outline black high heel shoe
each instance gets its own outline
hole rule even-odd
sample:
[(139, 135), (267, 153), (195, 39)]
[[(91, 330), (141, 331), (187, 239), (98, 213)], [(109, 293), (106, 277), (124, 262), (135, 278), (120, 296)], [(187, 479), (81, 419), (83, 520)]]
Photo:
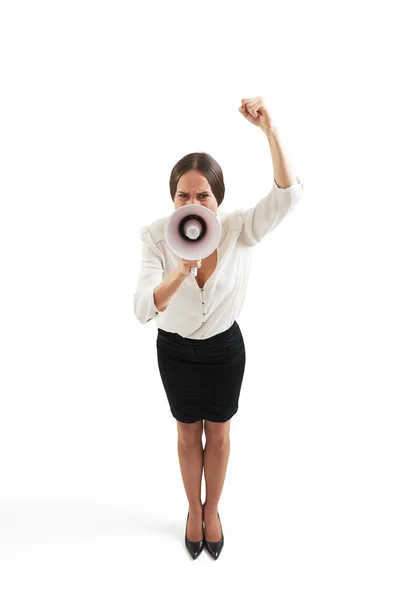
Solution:
[(224, 543), (224, 537), (222, 529), (222, 525), (220, 520), (219, 513), (217, 513), (220, 522), (221, 528), (221, 532), (222, 536), (221, 539), (216, 542), (210, 542), (206, 540), (205, 535), (205, 530), (204, 533), (204, 545), (207, 550), (212, 557), (216, 560), (219, 556), (221, 553)]
[[(187, 537), (187, 524), (186, 522), (185, 539), (185, 545), (189, 553), (193, 559), (195, 559), (199, 556), (202, 551), (204, 547), (204, 534), (203, 537), (200, 541), (196, 542), (190, 541)], [(189, 515), (188, 511), (187, 522), (188, 522)]]

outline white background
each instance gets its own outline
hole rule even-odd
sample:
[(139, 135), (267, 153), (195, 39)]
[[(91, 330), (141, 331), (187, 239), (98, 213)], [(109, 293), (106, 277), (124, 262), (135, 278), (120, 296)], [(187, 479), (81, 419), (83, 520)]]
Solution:
[[(400, 51), (393, 3), (318, 3), (71, 2), (2, 2), (0, 12), (1, 289), (0, 542), (0, 596), (6, 599), (157, 598), (165, 594), (179, 598), (238, 597), (317, 600), (399, 598), (399, 333), (399, 129), (396, 55)], [(304, 187), (304, 196), (291, 214), (253, 249), (253, 264), (245, 305), (238, 320), (245, 340), (247, 360), (238, 412), (231, 421), (231, 454), (219, 508), (226, 543), (217, 563), (204, 552), (194, 563), (183, 546), (187, 504), (178, 462), (176, 423), (169, 410), (156, 361), (156, 320), (143, 326), (134, 317), (132, 301), (140, 266), (139, 227), (173, 211), (168, 181), (173, 165), (187, 152), (207, 151), (222, 165), (226, 189), (223, 210), (251, 207), (272, 189), (273, 173), (268, 138), (238, 112), (241, 98), (261, 95), (280, 129), (284, 146)]]

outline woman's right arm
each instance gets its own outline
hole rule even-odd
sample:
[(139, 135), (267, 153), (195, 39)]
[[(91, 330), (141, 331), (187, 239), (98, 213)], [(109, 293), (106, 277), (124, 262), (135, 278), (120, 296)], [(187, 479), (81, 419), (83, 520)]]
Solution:
[(153, 291), (154, 297), (154, 303), (158, 311), (162, 311), (166, 309), (169, 304), (172, 297), (180, 287), (188, 275), (183, 274), (180, 268), (178, 267), (172, 270), (167, 276)]
[(177, 291), (190, 273), (190, 266), (201, 267), (201, 260), (197, 261), (188, 261), (181, 259), (179, 265), (174, 269), (163, 279), (163, 271), (162, 255), (153, 240), (147, 227), (141, 230), (141, 238), (143, 242), (142, 251), (142, 261), (136, 289), (133, 300), (134, 312), (140, 323), (144, 324), (157, 317), (159, 313), (167, 310), (170, 301), (172, 297)]

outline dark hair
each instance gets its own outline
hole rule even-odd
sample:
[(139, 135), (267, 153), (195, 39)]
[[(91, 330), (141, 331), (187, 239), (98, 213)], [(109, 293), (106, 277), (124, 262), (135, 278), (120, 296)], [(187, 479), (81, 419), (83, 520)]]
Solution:
[(188, 171), (193, 170), (199, 171), (205, 176), (208, 181), (219, 207), (223, 200), (225, 193), (225, 188), (222, 169), (216, 160), (210, 154), (203, 152), (195, 152), (186, 155), (179, 160), (174, 166), (171, 172), (169, 186), (170, 184), (170, 192), (173, 202), (176, 193), (178, 182), (181, 176)]

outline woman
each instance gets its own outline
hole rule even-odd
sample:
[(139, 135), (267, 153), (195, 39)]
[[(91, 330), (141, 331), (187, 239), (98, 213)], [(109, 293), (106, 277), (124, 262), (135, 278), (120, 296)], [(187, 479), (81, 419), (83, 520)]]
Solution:
[[(143, 243), (141, 268), (134, 300), (135, 315), (142, 324), (155, 319), (158, 327), (157, 352), (159, 371), (172, 414), (176, 420), (178, 433), (178, 455), (183, 482), (189, 505), (185, 535), (185, 545), (193, 559), (197, 558), (205, 546), (215, 560), (220, 554), (224, 541), (218, 506), (223, 487), (230, 450), (230, 420), (237, 411), (246, 358), (244, 341), (237, 320), (243, 304), (251, 263), (251, 247), (259, 243), (266, 234), (274, 229), (299, 201), (303, 186), (290, 167), (282, 149), (276, 127), (266, 109), (263, 98), (244, 98), (239, 110), (249, 122), (261, 128), (267, 136), (271, 150), (274, 172), (274, 182), (271, 191), (253, 207), (227, 213), (220, 210), (225, 191), (221, 166), (207, 153), (193, 153), (185, 156), (171, 169), (170, 190), (175, 209), (188, 204), (200, 204), (210, 209), (221, 221), (221, 238), (218, 246), (212, 254), (203, 260), (189, 261), (179, 258), (171, 251), (164, 238), (166, 216), (139, 230)], [(206, 499), (203, 506), (201, 500), (201, 483), (204, 468)], [(197, 266), (197, 277), (192, 277), (190, 266)], [(202, 445), (203, 421), (206, 440), (204, 450)]]

